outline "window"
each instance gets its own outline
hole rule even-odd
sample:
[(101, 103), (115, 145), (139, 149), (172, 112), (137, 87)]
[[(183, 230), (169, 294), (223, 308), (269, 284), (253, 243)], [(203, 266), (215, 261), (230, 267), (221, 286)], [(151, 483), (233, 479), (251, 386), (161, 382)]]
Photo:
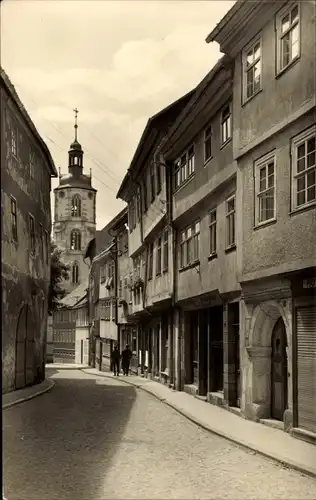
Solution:
[(104, 265), (100, 267), (100, 280), (101, 284), (105, 282), (106, 280), (106, 266)]
[(243, 73), (244, 83), (243, 81), (244, 95), (243, 100), (245, 101), (250, 98), (258, 92), (261, 88), (261, 40), (257, 40), (252, 46), (246, 49), (243, 54)]
[(174, 165), (175, 185), (175, 190), (182, 184), (190, 177), (192, 176), (195, 170), (195, 155), (194, 144), (184, 153), (183, 153), (181, 157), (175, 161)]
[(124, 297), (127, 302), (128, 300), (128, 277), (125, 277), (124, 280)]
[(158, 195), (161, 191), (161, 166), (159, 160), (158, 160), (156, 164), (156, 194)]
[(256, 200), (256, 223), (258, 224), (266, 222), (275, 218), (275, 160), (274, 155), (269, 155), (259, 160), (255, 164), (255, 178)]
[(150, 182), (151, 198), (151, 202), (153, 202), (155, 198), (155, 181), (154, 166), (152, 165), (151, 164), (149, 173), (150, 177)]
[(316, 199), (316, 163), (315, 159), (316, 155), (316, 125), (312, 127), (295, 138), (292, 143), (292, 163), (293, 161), (292, 172), (293, 177), (292, 184), (292, 201), (293, 209), (295, 209), (315, 203)]
[(75, 229), (76, 230), (72, 230), (71, 234), (70, 249), (73, 250), (77, 250), (75, 251), (81, 250), (81, 234), (79, 230)]
[(148, 280), (151, 280), (153, 276), (153, 258), (154, 246), (152, 242), (150, 245), (149, 243), (148, 254)]
[(132, 300), (133, 296), (132, 298), (133, 293), (132, 291), (133, 277), (133, 273), (130, 273), (129, 278), (130, 285), (129, 288), (129, 298), (128, 296), (129, 303), (132, 303)]
[(198, 221), (191, 226), (182, 231), (180, 235), (180, 268), (185, 267), (199, 260), (200, 232), (200, 222)]
[(12, 123), (11, 134), (11, 151), (14, 156), (17, 157), (17, 138), (18, 134), (17, 133), (17, 129), (15, 125), (13, 124)]
[(147, 191), (146, 182), (146, 178), (145, 178), (142, 183), (143, 191), (143, 199), (144, 209), (144, 213), (146, 212), (148, 208), (147, 197)]
[(209, 220), (210, 240), (210, 256), (215, 255), (216, 255), (217, 248), (216, 250), (217, 237), (216, 232), (217, 231), (216, 227), (217, 223), (217, 213), (216, 209), (214, 209), (210, 212), (209, 216)]
[(74, 284), (78, 284), (79, 282), (79, 267), (77, 262), (76, 261), (73, 265), (72, 270), (72, 283)]
[(168, 270), (168, 264), (169, 256), (168, 243), (169, 235), (168, 230), (165, 230), (163, 236), (163, 270), (164, 272)]
[(226, 143), (231, 137), (231, 115), (230, 106), (229, 104), (223, 109), (221, 119), (221, 141), (222, 145)]
[(114, 276), (115, 266), (114, 261), (110, 261), (107, 265), (107, 270), (108, 278), (113, 278)]
[(281, 71), (289, 65), (294, 60), (299, 57), (300, 49), (300, 41), (299, 6), (296, 4), (280, 15), (277, 23), (278, 29), (278, 70)]
[(10, 198), (11, 208), (11, 234), (12, 240), (16, 242), (18, 241), (17, 228), (17, 211), (16, 200), (12, 197)]
[(227, 238), (226, 244), (227, 248), (234, 247), (235, 245), (235, 196), (233, 196), (226, 200), (226, 240)]
[(157, 250), (156, 269), (156, 275), (157, 275), (161, 274), (162, 262), (162, 239), (160, 236), (157, 241)]
[(118, 294), (119, 298), (122, 298), (123, 296), (122, 291), (123, 293), (123, 282), (122, 278), (120, 278), (119, 283), (119, 287)]
[(135, 279), (141, 277), (141, 255), (139, 255), (133, 259), (133, 263), (134, 275)]
[(204, 162), (206, 163), (212, 156), (212, 128), (213, 127), (209, 126), (205, 129), (204, 134)]
[(29, 155), (29, 174), (30, 178), (34, 179), (35, 177), (35, 154), (33, 150), (31, 149), (30, 148)]
[(35, 252), (35, 243), (36, 245), (35, 236), (35, 224), (34, 219), (32, 215), (29, 215), (29, 226), (30, 244), (30, 250), (33, 255)]
[(141, 203), (140, 190), (138, 187), (136, 195), (136, 221), (139, 222), (141, 217)]
[(77, 194), (72, 197), (72, 202), (71, 215), (74, 217), (81, 217), (81, 199), (79, 195)]

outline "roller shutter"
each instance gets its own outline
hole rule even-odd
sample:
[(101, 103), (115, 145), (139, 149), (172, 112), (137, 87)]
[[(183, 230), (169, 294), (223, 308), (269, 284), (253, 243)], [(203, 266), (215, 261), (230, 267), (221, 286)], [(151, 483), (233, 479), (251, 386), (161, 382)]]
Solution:
[(298, 394), (298, 426), (303, 429), (316, 433), (316, 306), (310, 306), (308, 307), (298, 307), (296, 310), (297, 348)]

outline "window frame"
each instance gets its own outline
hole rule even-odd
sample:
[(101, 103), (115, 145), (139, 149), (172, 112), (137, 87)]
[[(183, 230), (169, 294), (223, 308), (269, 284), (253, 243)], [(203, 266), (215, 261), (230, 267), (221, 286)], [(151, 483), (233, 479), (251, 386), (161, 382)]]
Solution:
[(35, 223), (35, 220), (33, 215), (29, 213), (29, 229), (30, 247), (30, 252), (33, 256), (35, 255), (36, 243)]
[[(18, 243), (18, 238), (17, 219), (17, 201), (15, 197), (11, 196), (10, 197), (10, 210), (11, 230), (11, 240), (16, 243)], [(12, 209), (14, 205), (14, 211), (13, 213)]]
[(11, 153), (17, 160), (18, 158), (18, 128), (16, 124), (16, 123), (13, 122), (11, 125), (11, 142), (10, 140), (11, 148)]
[[(78, 229), (73, 229), (70, 234), (70, 250), (73, 251), (81, 251), (81, 242), (82, 244), (81, 237), (81, 231)], [(72, 240), (73, 236), (72, 236), (75, 232), (78, 236), (79, 234), (79, 243), (78, 248), (73, 248), (72, 247)], [(74, 246), (76, 247), (76, 245)]]
[(153, 263), (154, 257), (153, 259), (154, 249), (154, 244), (152, 243), (150, 243), (148, 247), (148, 275), (147, 277), (148, 281), (152, 280), (153, 278), (154, 271), (153, 267), (154, 267)]
[[(255, 226), (257, 227), (262, 226), (276, 220), (276, 159), (275, 152), (271, 152), (258, 159), (254, 163), (255, 199)], [(269, 190), (273, 190), (273, 216), (268, 219), (261, 220), (261, 207), (262, 209), (261, 201), (264, 197), (264, 194), (268, 192)], [(268, 166), (273, 162), (273, 175), (274, 181), (273, 186), (269, 188), (268, 185), (262, 192), (260, 189), (260, 173), (263, 168), (265, 168), (267, 172)], [(267, 174), (265, 178), (267, 183), (269, 176)]]
[(162, 254), (162, 272), (167, 272), (169, 267), (169, 233), (168, 229), (165, 229), (163, 233), (162, 243), (163, 247)]
[[(291, 190), (292, 194), (291, 199), (291, 208), (292, 212), (297, 212), (304, 209), (315, 206), (316, 202), (316, 198), (313, 200), (300, 205), (297, 204), (297, 181), (298, 177), (307, 176), (309, 172), (316, 171), (316, 166), (309, 167), (305, 168), (304, 172), (297, 172), (297, 162), (298, 158), (297, 154), (298, 150), (298, 147), (305, 143), (305, 148), (308, 140), (314, 137), (316, 138), (316, 125), (312, 125), (312, 126), (305, 130), (291, 139)], [(307, 152), (305, 152), (304, 158), (307, 158)], [(305, 194), (307, 190), (305, 187)], [(305, 162), (306, 165), (306, 159)]]
[[(301, 55), (301, 15), (300, 2), (292, 1), (290, 5), (286, 5), (277, 13), (276, 18), (276, 45), (277, 43), (276, 52), (277, 56), (276, 67), (276, 76), (281, 75), (299, 59)], [(297, 55), (293, 58), (284, 66), (282, 64), (282, 40), (287, 34), (292, 32), (296, 25), (298, 28), (298, 51)], [(292, 11), (296, 6), (298, 9), (298, 21), (292, 25), (282, 34), (282, 20), (289, 14), (290, 16)]]
[[(210, 251), (209, 256), (212, 257), (217, 255), (217, 209), (216, 207), (209, 211), (209, 243)], [(212, 220), (212, 216), (215, 212), (215, 220)], [(212, 238), (212, 236), (214, 231), (214, 238)], [(214, 249), (213, 246), (213, 242), (214, 244)]]
[[(180, 156), (176, 158), (173, 163), (173, 182), (174, 190), (177, 190), (194, 176), (195, 172), (195, 143), (193, 143), (182, 152)], [(176, 182), (179, 174), (179, 184)], [(181, 177), (183, 173), (183, 178)]]
[[(262, 35), (261, 33), (253, 39), (244, 48), (242, 52), (242, 101), (244, 105), (246, 103), (253, 98), (261, 91), (263, 87), (262, 82), (262, 67), (263, 69), (262, 60), (262, 50), (263, 46), (262, 41)], [(248, 98), (247, 94), (247, 76), (249, 71), (253, 69), (258, 62), (260, 63), (260, 81), (259, 88), (252, 93)], [(255, 46), (259, 44), (260, 48), (260, 55), (258, 59), (253, 61), (247, 68), (247, 56), (252, 49), (254, 51)]]
[[(72, 266), (72, 284), (78, 284), (79, 282), (79, 266), (77, 262), (75, 261)], [(75, 280), (74, 281), (74, 276), (77, 279)], [(76, 273), (75, 271), (76, 269)]]
[(162, 237), (161, 235), (157, 238), (156, 251), (156, 264), (155, 268), (156, 272), (156, 276), (157, 276), (161, 275), (162, 271)]
[[(187, 226), (180, 232), (179, 247), (179, 269), (180, 271), (195, 265), (199, 262), (200, 258), (200, 238), (201, 230), (200, 226), (201, 222), (199, 218), (191, 224)], [(182, 255), (186, 256), (186, 260), (184, 264), (182, 261)], [(196, 251), (197, 256), (195, 259), (195, 247), (197, 241), (197, 246), (198, 250)], [(196, 228), (197, 224), (199, 227), (197, 232)]]
[[(234, 194), (225, 199), (225, 214), (226, 234), (226, 250), (228, 250), (236, 247), (236, 194)], [(234, 238), (232, 242), (230, 242), (230, 221), (233, 217), (234, 225)], [(228, 211), (228, 205), (233, 199), (234, 201), (234, 209), (230, 211)]]
[(81, 196), (77, 193), (73, 195), (71, 201), (71, 216), (74, 217), (81, 217), (82, 215), (82, 209)]
[[(221, 148), (222, 148), (231, 141), (232, 137), (232, 105), (230, 100), (229, 102), (225, 104), (222, 108), (221, 113), (220, 129), (221, 143)], [(228, 120), (229, 120), (229, 124), (230, 134), (224, 141), (223, 139), (223, 128), (227, 121)], [(226, 119), (224, 121), (224, 111), (229, 108), (229, 114), (228, 114)]]
[(35, 177), (35, 171), (36, 157), (34, 149), (31, 147), (29, 150), (29, 177), (32, 179), (36, 178)]
[[(204, 165), (209, 162), (212, 158), (213, 157), (212, 152), (212, 148), (213, 144), (212, 143), (213, 129), (212, 124), (210, 124), (204, 128)], [(207, 156), (207, 145), (209, 145), (210, 152), (209, 156)]]

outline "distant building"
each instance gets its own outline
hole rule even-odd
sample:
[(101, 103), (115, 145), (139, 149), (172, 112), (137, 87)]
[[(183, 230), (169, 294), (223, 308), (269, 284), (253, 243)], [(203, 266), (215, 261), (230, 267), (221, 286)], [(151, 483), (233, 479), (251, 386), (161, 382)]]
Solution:
[(62, 257), (63, 261), (70, 266), (69, 280), (62, 283), (68, 294), (88, 278), (89, 271), (89, 267), (83, 258), (83, 253), (90, 241), (95, 237), (96, 229), (96, 195), (97, 191), (92, 186), (91, 181), (91, 177), (83, 173), (83, 159), (84, 153), (82, 148), (77, 139), (77, 119), (75, 125), (75, 138), (70, 147), (68, 155), (68, 174), (60, 175), (59, 180), (59, 186), (54, 189), (55, 204), (54, 223), (54, 229), (53, 233), (56, 244), (64, 250)]
[(47, 323), (48, 291), (50, 276), (50, 248), (51, 216), (50, 201), (51, 177), (56, 177), (57, 173), (53, 160), (46, 145), (40, 136), (5, 72), (1, 69), (0, 79), (1, 89), (1, 198), (2, 202), (1, 223), (2, 265), (2, 340), (3, 392), (9, 392), (45, 379), (45, 360)]

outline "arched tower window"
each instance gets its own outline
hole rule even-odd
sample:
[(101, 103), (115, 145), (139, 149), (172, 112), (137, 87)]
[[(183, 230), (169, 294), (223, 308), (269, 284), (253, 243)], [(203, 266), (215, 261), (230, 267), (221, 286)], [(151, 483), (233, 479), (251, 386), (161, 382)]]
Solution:
[(71, 234), (70, 249), (73, 250), (81, 250), (81, 234), (79, 230), (75, 229), (76, 230), (72, 230)]
[(81, 217), (81, 199), (79, 195), (77, 194), (73, 196), (72, 201), (71, 213), (73, 217)]
[(77, 262), (76, 261), (73, 265), (72, 270), (72, 283), (74, 284), (78, 284), (79, 280), (79, 267)]

